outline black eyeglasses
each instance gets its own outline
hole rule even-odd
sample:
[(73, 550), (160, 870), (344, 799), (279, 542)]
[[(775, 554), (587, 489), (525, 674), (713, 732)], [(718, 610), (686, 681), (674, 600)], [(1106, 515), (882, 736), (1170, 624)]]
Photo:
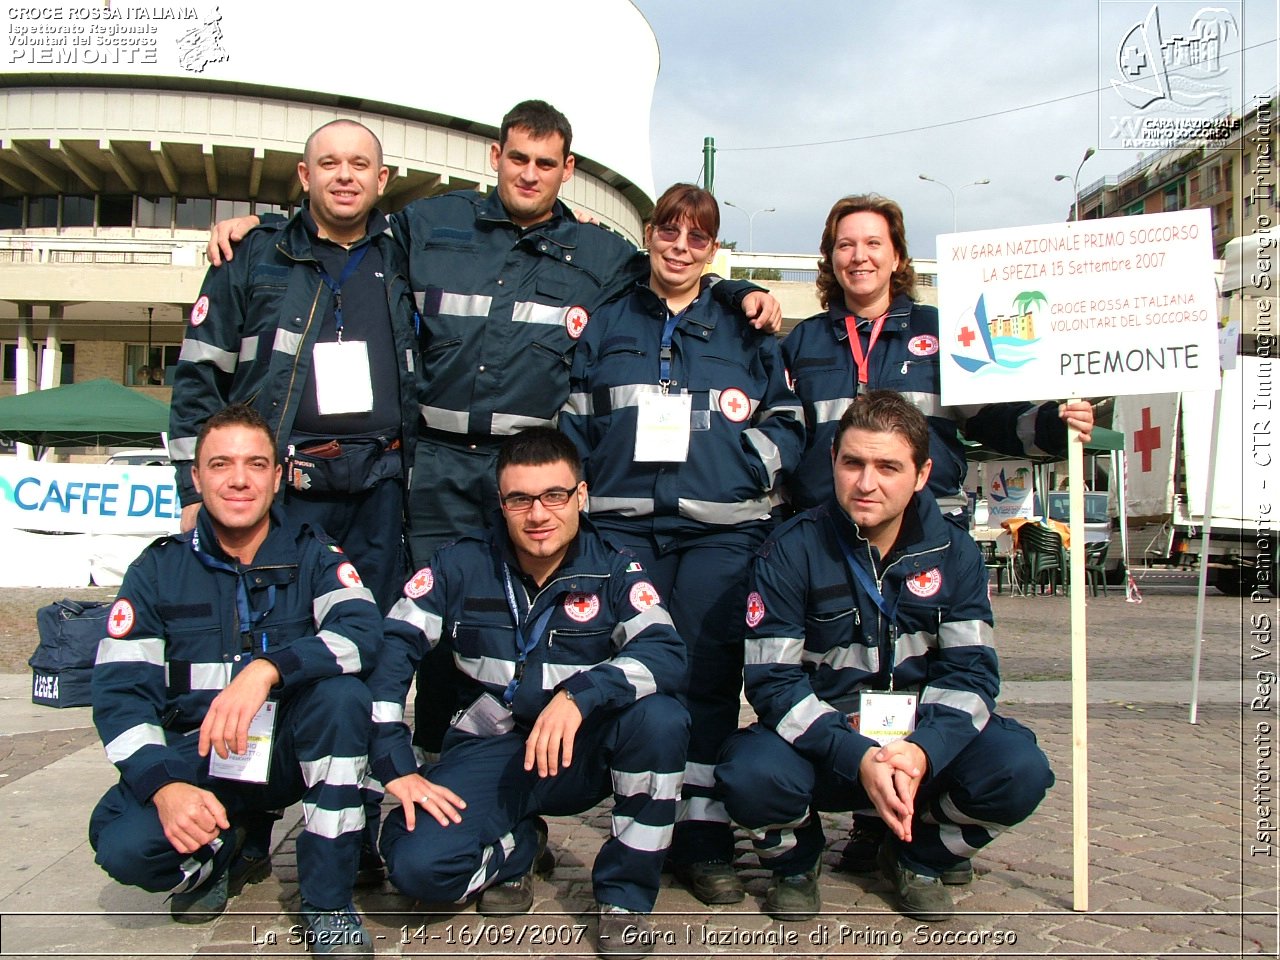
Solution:
[[(699, 230), (687, 228), (687, 243), (690, 249), (698, 251), (706, 250), (712, 243), (714, 238)], [(678, 240), (684, 227), (678, 224), (664, 224), (654, 227), (654, 235), (660, 240), (666, 243), (672, 243)]]
[(536, 495), (521, 493), (512, 493), (501, 497), (501, 503), (504, 509), (510, 512), (518, 513), (525, 512), (531, 509), (535, 501), (539, 502), (546, 508), (553, 509), (565, 506), (574, 494), (576, 490), (563, 488), (555, 487)]

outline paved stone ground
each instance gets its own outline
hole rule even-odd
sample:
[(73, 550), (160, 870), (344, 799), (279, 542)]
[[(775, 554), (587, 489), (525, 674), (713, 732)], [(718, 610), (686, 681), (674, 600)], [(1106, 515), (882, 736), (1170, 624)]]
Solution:
[[(1258, 769), (1275, 767), (1252, 741), (1260, 718), (1279, 730), (1274, 699), (1263, 713), (1223, 700), (1202, 703), (1197, 726), (1187, 723), (1187, 711), (1171, 694), (1167, 702), (1109, 701), (1089, 707), (1089, 910), (1073, 911), (1071, 720), (1067, 703), (1010, 702), (1001, 710), (1035, 729), (1059, 780), (1034, 818), (1000, 838), (978, 858), (974, 884), (954, 890), (959, 913), (946, 923), (920, 924), (891, 911), (882, 880), (823, 873), (824, 914), (806, 923), (779, 923), (757, 912), (767, 879), (743, 839), (737, 861), (749, 892), (740, 908), (707, 908), (669, 879), (660, 894), (655, 915), (660, 956), (827, 957), (906, 956), (1094, 957), (1279, 956), (1277, 860), (1273, 832), (1262, 856), (1250, 855), (1259, 813), (1251, 799)], [(428, 907), (398, 895), (387, 885), (357, 892), (380, 956), (594, 956), (590, 866), (609, 825), (607, 805), (577, 817), (551, 819), (551, 843), (559, 864), (550, 878), (536, 880), (534, 913), (502, 923), (477, 916), (472, 908)], [(1089, 601), (1089, 678), (1136, 681), (1165, 686), (1189, 676), (1195, 597), (1185, 590), (1148, 591), (1143, 605), (1127, 604), (1116, 595)], [(203, 943), (192, 953), (113, 953), (101, 942), (57, 955), (200, 956), (302, 956), (305, 950), (291, 939), (296, 906), (295, 826), (279, 839), (274, 875), (233, 902), (233, 911), (202, 931)], [(1069, 677), (1066, 598), (1005, 596), (994, 599), (1005, 680), (1062, 680)], [(1275, 606), (1247, 607), (1241, 600), (1210, 596), (1201, 676), (1206, 680), (1257, 679), (1241, 623), (1246, 610), (1275, 613)], [(0, 736), (0, 812), (13, 782), (94, 741), (84, 726)], [(835, 864), (849, 818), (828, 815), (828, 867)], [(64, 814), (79, 832), (89, 811), (77, 809)], [(3, 948), (4, 918), (0, 917), (0, 956)], [(1262, 665), (1276, 666), (1272, 650)], [(1268, 794), (1275, 811), (1275, 783)]]

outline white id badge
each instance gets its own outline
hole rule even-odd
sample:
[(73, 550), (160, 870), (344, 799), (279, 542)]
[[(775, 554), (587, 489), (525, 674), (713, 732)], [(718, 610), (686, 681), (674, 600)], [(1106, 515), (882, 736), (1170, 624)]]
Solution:
[(312, 357), (318, 412), (322, 415), (371, 412), (373, 403), (371, 377), (366, 343), (362, 341), (318, 343), (314, 345)]
[(690, 437), (690, 427), (692, 411), (692, 396), (688, 394), (668, 395), (653, 393), (643, 393), (640, 397), (634, 455), (634, 462), (683, 462), (687, 459)]
[(863, 691), (860, 695), (860, 712), (859, 733), (876, 741), (882, 746), (903, 738), (914, 730), (918, 697), (914, 694)]
[(478, 737), (487, 737), (504, 735), (514, 729), (514, 720), (511, 710), (490, 693), (484, 692), (474, 702), (453, 721), (452, 726), (465, 733)]
[(279, 704), (268, 699), (250, 722), (247, 739), (247, 751), (243, 754), (229, 753), (225, 759), (219, 757), (212, 749), (209, 756), (209, 772), (211, 776), (223, 779), (262, 784), (267, 784), (274, 724)]

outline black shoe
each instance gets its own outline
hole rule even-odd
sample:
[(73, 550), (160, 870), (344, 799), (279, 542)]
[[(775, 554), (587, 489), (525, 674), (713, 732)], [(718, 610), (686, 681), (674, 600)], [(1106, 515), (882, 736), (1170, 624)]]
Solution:
[(683, 884), (702, 902), (709, 905), (740, 903), (746, 895), (742, 884), (731, 864), (721, 861), (702, 861), (686, 864), (676, 864), (673, 869), (674, 875)]
[(799, 874), (785, 875), (776, 872), (770, 880), (763, 906), (763, 912), (776, 919), (787, 921), (799, 921), (813, 919), (822, 910), (818, 884), (819, 866), (810, 870)]
[(877, 857), (879, 848), (888, 832), (882, 818), (858, 815), (853, 818), (853, 825), (847, 842), (841, 854), (836, 870), (861, 876), (870, 876), (878, 873)]
[(251, 857), (242, 852), (233, 859), (227, 874), (228, 884), (228, 894), (233, 897), (239, 895), (245, 886), (263, 881), (272, 874), (272, 864), (269, 856), (259, 857)]
[(532, 873), (525, 873), (516, 879), (491, 885), (482, 891), (477, 901), (476, 907), (477, 913), (487, 916), (509, 916), (526, 914), (531, 910), (534, 900)]
[(386, 874), (384, 861), (376, 849), (372, 846), (362, 842), (355, 882), (356, 886), (369, 886), (381, 884)]
[[(874, 876), (879, 873), (878, 856), (879, 847), (888, 833), (887, 828), (879, 817), (855, 816), (849, 839), (841, 853), (836, 870), (859, 876)], [(966, 885), (974, 879), (972, 860), (964, 859), (955, 865), (940, 872), (940, 878), (945, 885)]]
[(653, 951), (655, 943), (654, 933), (647, 914), (628, 911), (622, 908), (600, 903), (597, 938), (597, 952), (600, 956), (615, 957), (642, 957), (650, 955)]
[(888, 837), (879, 850), (878, 859), (881, 871), (891, 888), (891, 898), (896, 909), (905, 915), (926, 922), (947, 920), (953, 915), (954, 905), (952, 898), (941, 879), (916, 873), (901, 864), (896, 849), (896, 843)]
[(333, 911), (323, 911), (312, 907), (303, 901), (301, 913), (307, 929), (306, 936), (309, 949), (313, 954), (348, 958), (373, 956), (372, 940), (353, 904), (349, 903), (344, 909)]
[(525, 914), (532, 908), (534, 898), (532, 875), (548, 876), (554, 868), (555, 863), (554, 856), (547, 850), (548, 828), (542, 817), (534, 817), (534, 825), (538, 842), (538, 848), (530, 871), (517, 878), (487, 887), (479, 896), (476, 907), (478, 913), (488, 916), (507, 916)]
[(170, 900), (170, 917), (176, 922), (186, 924), (201, 924), (211, 922), (225, 911), (229, 895), (228, 880), (228, 872), (224, 871), (216, 876), (212, 876), (194, 890), (173, 894)]

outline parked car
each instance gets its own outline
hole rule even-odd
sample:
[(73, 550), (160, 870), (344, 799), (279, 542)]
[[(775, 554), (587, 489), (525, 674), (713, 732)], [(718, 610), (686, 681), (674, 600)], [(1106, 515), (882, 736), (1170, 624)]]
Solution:
[(118, 452), (110, 455), (106, 461), (107, 465), (154, 466), (169, 466), (171, 462), (167, 450), (163, 448), (141, 448)]

